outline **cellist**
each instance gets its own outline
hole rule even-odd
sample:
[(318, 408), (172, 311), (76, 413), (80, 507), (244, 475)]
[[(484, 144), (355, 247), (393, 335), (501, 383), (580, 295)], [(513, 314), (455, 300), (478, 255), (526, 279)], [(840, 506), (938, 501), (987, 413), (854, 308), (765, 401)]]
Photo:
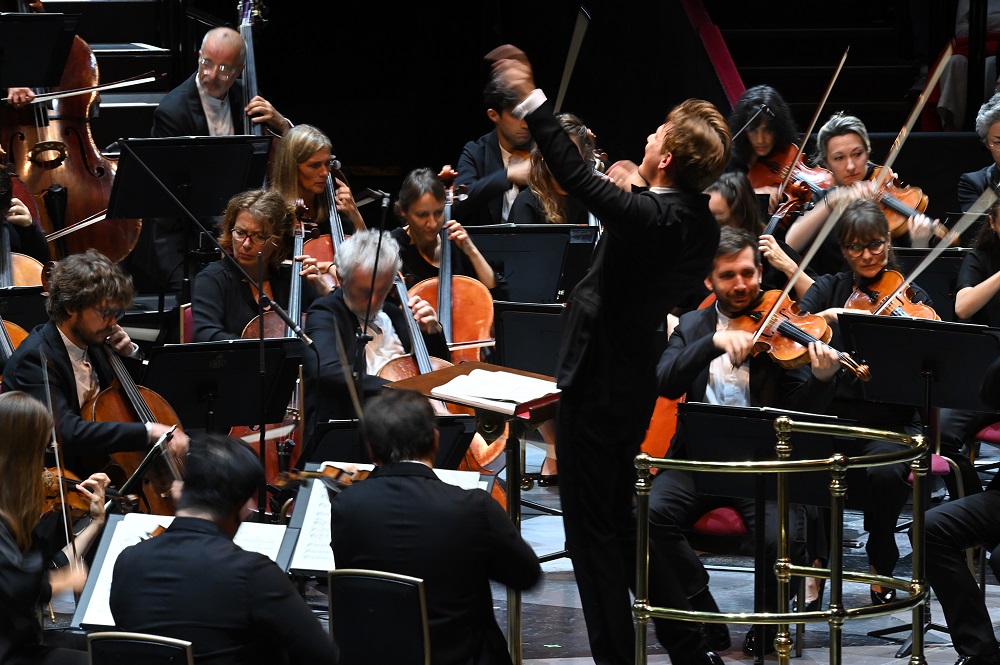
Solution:
[[(2, 391), (21, 390), (44, 402), (47, 398), (42, 353), (47, 360), (52, 404), (68, 468), (82, 477), (93, 472), (91, 457), (126, 451), (145, 451), (171, 428), (161, 423), (90, 421), (82, 417), (81, 408), (112, 383), (114, 376), (101, 347), (106, 344), (122, 358), (140, 359), (140, 350), (118, 323), (119, 317), (132, 303), (133, 289), (131, 281), (121, 268), (94, 249), (62, 259), (54, 267), (49, 278), (46, 305), (49, 322), (36, 327), (18, 347), (7, 363), (3, 374)], [(171, 453), (179, 457), (186, 452), (187, 436), (179, 429), (169, 443)]]

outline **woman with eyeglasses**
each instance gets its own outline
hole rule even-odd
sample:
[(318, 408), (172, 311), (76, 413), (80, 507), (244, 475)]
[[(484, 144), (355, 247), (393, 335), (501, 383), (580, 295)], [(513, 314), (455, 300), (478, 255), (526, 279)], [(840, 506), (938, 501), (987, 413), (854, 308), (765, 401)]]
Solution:
[[(989, 151), (993, 161), (987, 166), (979, 170), (961, 174), (957, 187), (957, 196), (961, 211), (966, 213), (983, 192), (990, 188), (1000, 196), (1000, 93), (996, 93), (981, 106), (976, 118), (975, 128), (979, 137)], [(988, 225), (978, 222), (971, 225), (962, 235), (962, 246), (971, 246), (977, 238), (978, 231)]]
[[(848, 267), (845, 271), (820, 276), (798, 304), (801, 310), (823, 316), (832, 329), (831, 347), (845, 349), (837, 315), (847, 312), (858, 314), (863, 310), (844, 309), (844, 305), (856, 289), (865, 289), (880, 278), (885, 270), (893, 266), (892, 240), (886, 216), (877, 204), (869, 200), (856, 200), (846, 205), (832, 234)], [(897, 519), (910, 494), (911, 486), (908, 481), (909, 465), (901, 463), (867, 468), (868, 496), (864, 509), (865, 529), (870, 533), (866, 548), (872, 572), (882, 575), (892, 575), (899, 557), (894, 535)], [(866, 401), (859, 383), (840, 372), (835, 397), (826, 413), (853, 420), (859, 426), (915, 434), (921, 433), (921, 422), (916, 407)], [(882, 441), (859, 442), (858, 449), (865, 455), (900, 450), (900, 444)], [(874, 586), (871, 590), (872, 603), (888, 603), (895, 598), (895, 590)], [(911, 284), (914, 292), (913, 301), (931, 305), (929, 295), (916, 284)], [(860, 485), (857, 492), (864, 493)]]
[[(192, 309), (195, 341), (208, 341), (240, 338), (245, 327), (259, 312), (258, 306), (259, 294), (240, 272), (239, 267), (261, 286), (267, 297), (287, 309), (292, 278), (291, 263), (284, 263), (291, 258), (293, 226), (296, 222), (294, 212), (277, 191), (257, 189), (237, 194), (228, 202), (219, 230), (219, 243), (231, 256), (233, 260), (224, 257), (210, 264), (198, 273), (194, 281)], [(303, 312), (317, 295), (327, 293), (330, 287), (322, 278), (312, 259), (307, 257), (300, 273), (308, 278), (302, 281)]]
[[(830, 171), (834, 175), (835, 186), (827, 191), (810, 210), (793, 222), (785, 236), (785, 241), (796, 251), (804, 256), (838, 203), (863, 199), (872, 200), (876, 198), (877, 190), (871, 178), (877, 165), (870, 161), (871, 144), (866, 126), (856, 117), (839, 113), (832, 116), (818, 132), (816, 162)], [(847, 268), (832, 229), (809, 265), (818, 274), (836, 273)], [(925, 216), (919, 215), (908, 218), (908, 232), (897, 238), (896, 244), (902, 246), (925, 247), (929, 244), (934, 222)]]

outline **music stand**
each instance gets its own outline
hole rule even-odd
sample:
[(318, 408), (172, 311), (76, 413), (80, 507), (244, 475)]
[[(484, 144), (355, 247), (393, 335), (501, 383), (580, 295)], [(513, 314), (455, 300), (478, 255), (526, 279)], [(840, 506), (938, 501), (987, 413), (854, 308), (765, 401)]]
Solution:
[(0, 84), (4, 89), (12, 87), (57, 87), (61, 80), (76, 33), (76, 27), (80, 16), (55, 13), (0, 13)]
[[(915, 282), (930, 295), (935, 312), (945, 321), (956, 321), (954, 307), (958, 275), (965, 257), (970, 250), (966, 248), (947, 248), (933, 261), (929, 264)], [(893, 251), (900, 264), (900, 272), (905, 275), (910, 274), (924, 259), (931, 250), (926, 248), (893, 247)]]
[[(220, 215), (233, 195), (251, 189), (260, 187), (266, 176), (271, 141), (269, 137), (245, 136), (217, 136), (119, 139), (121, 152), (108, 204), (107, 217), (113, 219), (180, 216), (192, 220), (196, 228), (211, 236), (198, 219)], [(181, 296), (183, 302), (190, 302), (191, 297), (187, 239), (189, 234), (185, 232), (185, 254)]]
[(531, 303), (551, 303), (564, 302), (573, 288), (589, 269), (592, 252), (597, 240), (599, 227), (564, 224), (519, 225), (509, 224), (476, 226), (466, 228), (480, 252), (502, 277), (506, 285), (508, 298), (512, 301)]
[(259, 368), (260, 340), (232, 340), (159, 346), (152, 349), (142, 384), (159, 394), (172, 406), (186, 429), (203, 429), (208, 432), (226, 432), (233, 426), (253, 424), (247, 421), (263, 413), (265, 423), (283, 422), (289, 398), (294, 389), (302, 359), (302, 342), (296, 338), (273, 338), (264, 340), (266, 395), (262, 411), (258, 391), (248, 389), (260, 380)]
[(565, 308), (558, 304), (527, 303), (500, 301), (494, 301), (495, 360), (497, 365), (547, 375), (554, 375), (563, 325), (561, 316)]
[(45, 310), (45, 299), (42, 286), (32, 286), (30, 287), (13, 287), (0, 290), (0, 315), (3, 319), (17, 324), (29, 332), (36, 326), (47, 322), (49, 318)]
[[(989, 364), (984, 359), (996, 358), (1000, 353), (1000, 339), (996, 330), (980, 325), (899, 317), (841, 313), (839, 321), (845, 344), (870, 366), (871, 380), (863, 384), (863, 398), (868, 401), (914, 406), (921, 409), (925, 439), (935, 445), (938, 439), (936, 414), (932, 416), (932, 409), (949, 408), (989, 412), (996, 411), (981, 402), (979, 391)], [(871, 631), (869, 635), (878, 637), (911, 629), (911, 635), (903, 643), (896, 655), (901, 658), (910, 652), (913, 628), (911, 624), (896, 628)], [(928, 606), (924, 631), (932, 629), (947, 632), (947, 627), (930, 623)], [(914, 570), (915, 579), (924, 579), (924, 570)], [(923, 532), (913, 537), (924, 538)]]

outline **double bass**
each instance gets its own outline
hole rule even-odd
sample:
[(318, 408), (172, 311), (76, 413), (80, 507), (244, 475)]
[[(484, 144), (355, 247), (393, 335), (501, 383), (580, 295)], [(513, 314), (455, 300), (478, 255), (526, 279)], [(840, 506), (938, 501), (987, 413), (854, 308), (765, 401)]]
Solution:
[(55, 259), (94, 248), (116, 263), (122, 260), (134, 249), (141, 227), (141, 219), (113, 220), (104, 218), (117, 166), (104, 157), (94, 142), (90, 126), (93, 104), (97, 101), (98, 68), (96, 58), (90, 46), (76, 35), (57, 89), (65, 91), (87, 89), (91, 91), (52, 100), (44, 104), (31, 104), (22, 109), (5, 108), (0, 115), (0, 138), (9, 162), (9, 168), (39, 204), (40, 221), (50, 241), (50, 251)]

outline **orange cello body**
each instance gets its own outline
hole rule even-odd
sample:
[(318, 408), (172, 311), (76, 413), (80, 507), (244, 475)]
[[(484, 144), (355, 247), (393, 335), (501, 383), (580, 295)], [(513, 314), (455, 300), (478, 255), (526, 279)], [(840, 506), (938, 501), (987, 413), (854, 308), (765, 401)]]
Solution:
[(934, 309), (926, 304), (913, 302), (914, 292), (909, 286), (889, 302), (890, 297), (905, 281), (902, 275), (898, 271), (890, 270), (885, 270), (877, 280), (868, 285), (863, 289), (856, 287), (844, 307), (883, 315), (940, 320)]
[[(43, 203), (38, 209), (42, 225), (47, 234), (72, 229), (78, 229), (49, 243), (53, 259), (95, 248), (116, 263), (125, 258), (135, 246), (141, 226), (141, 220), (104, 220), (92, 225), (80, 225), (82, 221), (104, 212), (107, 208), (116, 167), (101, 154), (92, 137), (89, 121), (97, 93), (91, 92), (53, 100), (51, 112), (40, 104), (31, 104), (20, 110), (6, 108), (0, 115), (0, 136), (13, 172), (23, 183), (27, 192)], [(88, 43), (75, 36), (64, 72), (57, 90), (74, 90), (98, 85), (98, 72), (96, 58)], [(62, 187), (66, 194), (64, 211), (52, 193)]]
[[(117, 377), (112, 384), (83, 406), (80, 413), (84, 419), (94, 422), (155, 422), (168, 425), (179, 424), (179, 419), (173, 409), (158, 393), (133, 383), (124, 386)], [(150, 514), (174, 515), (174, 504), (169, 493), (174, 478), (165, 461), (161, 457), (151, 465), (142, 479), (141, 492)], [(111, 454), (105, 467), (100, 469), (111, 478), (112, 485), (119, 488), (136, 472), (145, 457), (146, 452), (119, 452)], [(138, 488), (133, 487), (133, 493), (139, 494)]]
[[(491, 339), (492, 333), (494, 309), (492, 296), (487, 288), (475, 278), (455, 274), (452, 278), (451, 299), (452, 321), (452, 340), (453, 344), (484, 342)], [(415, 295), (427, 301), (436, 311), (440, 311), (438, 299), (439, 288), (439, 278), (431, 278), (420, 281), (407, 291), (411, 297)], [(481, 349), (477, 347), (451, 350), (451, 359), (453, 363), (481, 360)]]

